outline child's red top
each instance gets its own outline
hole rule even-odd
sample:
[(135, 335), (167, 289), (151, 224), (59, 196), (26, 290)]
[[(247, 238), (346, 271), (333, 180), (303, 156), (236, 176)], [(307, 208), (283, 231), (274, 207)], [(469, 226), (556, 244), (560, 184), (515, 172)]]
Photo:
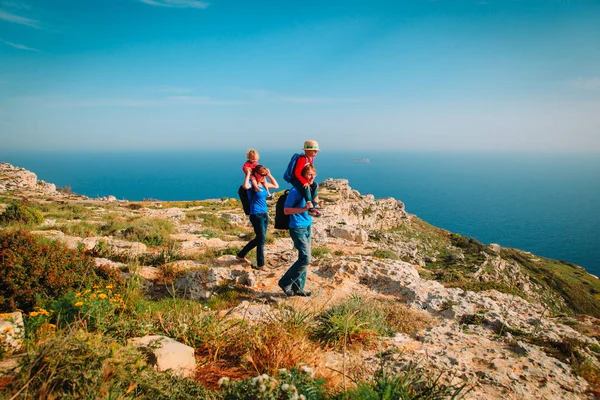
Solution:
[(253, 161), (247, 160), (244, 164), (242, 168), (242, 172), (243, 171), (245, 175), (246, 173), (246, 169), (249, 168), (252, 170), (252, 169), (258, 165), (259, 164), (255, 161)]
[(309, 164), (313, 165), (314, 161), (314, 157), (308, 157), (305, 155), (300, 155), (302, 156), (298, 157), (294, 171), (295, 176), (303, 185), (308, 183), (308, 180), (302, 176), (302, 171), (305, 166), (305, 165)]

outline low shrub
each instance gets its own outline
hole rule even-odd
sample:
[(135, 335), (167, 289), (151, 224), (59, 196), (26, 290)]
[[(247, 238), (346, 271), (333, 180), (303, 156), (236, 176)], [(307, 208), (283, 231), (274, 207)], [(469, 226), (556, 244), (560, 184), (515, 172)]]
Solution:
[(150, 399), (154, 400), (179, 399), (214, 399), (218, 396), (189, 379), (180, 379), (169, 374), (156, 372), (141, 353), (129, 345), (125, 346), (120, 345), (111, 338), (81, 330), (73, 330), (65, 336), (52, 336), (41, 342), (32, 352), (25, 354), (21, 361), (20, 370), (7, 387), (3, 389), (8, 395), (18, 396), (22, 388), (27, 387), (27, 398), (50, 398), (93, 399), (98, 398), (117, 399)]
[(289, 372), (286, 370), (281, 370), (274, 378), (266, 374), (236, 382), (232, 382), (225, 378), (220, 381), (222, 389), (223, 400), (251, 399), (262, 400), (293, 400), (291, 399), (319, 400), (327, 398), (327, 394), (323, 386), (324, 380), (320, 379), (314, 379), (312, 372), (308, 367), (302, 367), (298, 368), (292, 368)]
[(438, 379), (433, 379), (424, 372), (420, 371), (413, 365), (409, 365), (406, 370), (394, 375), (382, 370), (378, 371), (375, 375), (372, 380), (360, 382), (355, 389), (336, 395), (333, 399), (340, 400), (359, 400), (400, 399), (441, 400), (442, 399), (455, 399), (459, 397), (464, 390), (464, 386), (452, 386), (441, 384)]
[(71, 290), (76, 291), (84, 287), (90, 287), (96, 284), (100, 285), (115, 284), (116, 279), (113, 273), (95, 266), (94, 259), (78, 250), (70, 249), (58, 241), (53, 242), (22, 230), (11, 232), (0, 232), (0, 311), (11, 311), (18, 309), (28, 312), (36, 306), (43, 306), (45, 301), (61, 297)]
[(322, 257), (327, 254), (330, 254), (330, 250), (327, 247), (323, 246), (315, 246), (311, 248), (311, 256), (314, 258), (318, 258)]
[(43, 222), (44, 218), (41, 212), (35, 208), (29, 207), (21, 203), (14, 202), (9, 204), (0, 216), (0, 225), (7, 225), (11, 223), (18, 223), (22, 225), (36, 225)]
[(124, 238), (130, 241), (134, 241), (141, 242), (150, 246), (157, 247), (167, 245), (173, 240), (168, 236), (176, 230), (170, 221), (163, 219), (138, 219), (133, 222), (132, 225), (122, 231)]
[(385, 312), (380, 307), (375, 307), (373, 301), (369, 301), (359, 296), (352, 296), (326, 310), (317, 316), (316, 321), (316, 325), (313, 329), (314, 336), (325, 345), (331, 345), (335, 347), (342, 347), (346, 344), (351, 344), (370, 343), (376, 336), (392, 334), (393, 330), (387, 325)]
[(376, 249), (372, 254), (373, 257), (389, 259), (393, 259), (395, 260), (400, 259), (398, 255), (392, 251), (383, 249)]
[(97, 235), (98, 231), (97, 226), (86, 222), (78, 222), (80, 223), (60, 225), (55, 227), (57, 229), (68, 235), (80, 237), (91, 237)]

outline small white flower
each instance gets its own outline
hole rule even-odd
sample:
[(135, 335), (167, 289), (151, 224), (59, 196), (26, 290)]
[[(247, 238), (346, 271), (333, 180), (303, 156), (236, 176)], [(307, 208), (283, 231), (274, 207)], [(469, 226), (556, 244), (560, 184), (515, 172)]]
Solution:
[(259, 390), (261, 392), (265, 392), (266, 390), (266, 386), (264, 385), (260, 385)]
[(286, 368), (282, 368), (277, 371), (281, 374), (283, 374), (287, 373), (287, 369)]
[(267, 381), (269, 380), (269, 376), (268, 374), (264, 374), (260, 376), (262, 377), (262, 378)]
[(294, 392), (298, 391), (296, 390), (298, 389), (294, 386), (296, 385), (290, 385), (290, 390)]
[(251, 382), (256, 385), (259, 380), (259, 377), (256, 377), (252, 378)]
[(229, 378), (227, 377), (223, 377), (219, 379), (218, 384), (220, 386), (227, 386), (229, 383)]
[(300, 393), (299, 400), (306, 400), (306, 398), (302, 393), (301, 395)]
[(304, 365), (300, 367), (301, 371), (302, 371), (310, 375), (312, 376), (310, 377), (314, 377), (314, 373), (313, 369), (305, 365)]
[(288, 391), (290, 387), (290, 385), (286, 383), (285, 383), (281, 385), (281, 390), (286, 391)]
[(297, 393), (294, 393), (290, 398), (290, 400), (298, 400), (299, 398)]

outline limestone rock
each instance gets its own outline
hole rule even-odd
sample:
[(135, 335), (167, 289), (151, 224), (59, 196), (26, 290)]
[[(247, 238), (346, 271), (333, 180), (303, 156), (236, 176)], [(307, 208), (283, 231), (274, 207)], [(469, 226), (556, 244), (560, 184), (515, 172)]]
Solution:
[(188, 272), (175, 283), (175, 287), (178, 291), (182, 292), (184, 296), (193, 300), (204, 299), (210, 298), (217, 287), (226, 283), (237, 284), (254, 287), (256, 283), (256, 277), (254, 273), (242, 267), (227, 268), (219, 267), (209, 268)]
[[(328, 179), (320, 184), (319, 196), (324, 207), (323, 212), (323, 217), (313, 219), (313, 235), (316, 241), (324, 241), (330, 235), (344, 235), (362, 244), (368, 240), (368, 236), (357, 229), (367, 232), (372, 230), (387, 229), (401, 225), (407, 218), (403, 203), (392, 198), (375, 199), (373, 195), (361, 195), (350, 188), (346, 179)], [(356, 227), (354, 232), (349, 228), (344, 232), (343, 226)]]
[(135, 348), (144, 348), (153, 354), (151, 362), (159, 372), (170, 370), (176, 375), (183, 377), (192, 377), (195, 370), (195, 365), (194, 348), (191, 347), (167, 337), (158, 335), (148, 335), (143, 337), (130, 339)]
[(0, 346), (6, 346), (8, 351), (11, 352), (18, 350), (22, 347), (23, 342), (22, 341), (24, 334), (24, 326), (23, 317), (21, 312), (13, 312), (11, 313), (6, 313), (0, 314)]
[(361, 228), (355, 226), (349, 225), (337, 225), (329, 228), (328, 232), (331, 237), (335, 238), (339, 238), (351, 241), (362, 244), (367, 242), (369, 238), (368, 232)]
[(55, 185), (39, 180), (38, 182), (36, 174), (23, 168), (13, 166), (10, 164), (4, 162), (0, 162), (0, 192), (19, 190), (28, 190), (34, 192), (45, 194), (58, 194)]

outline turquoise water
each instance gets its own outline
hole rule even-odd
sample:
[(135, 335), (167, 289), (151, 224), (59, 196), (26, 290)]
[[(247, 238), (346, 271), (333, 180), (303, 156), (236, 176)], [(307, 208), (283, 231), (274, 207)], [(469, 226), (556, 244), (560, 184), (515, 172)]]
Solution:
[[(378, 197), (394, 197), (404, 202), (407, 210), (434, 225), (489, 243), (524, 249), (543, 256), (569, 261), (583, 266), (592, 273), (600, 275), (600, 155), (457, 153), (344, 152), (322, 152), (317, 156), (318, 181), (331, 177), (348, 179), (352, 187), (363, 193), (371, 193)], [(120, 199), (139, 200), (146, 198), (165, 200), (188, 200), (236, 196), (236, 190), (243, 178), (241, 167), (244, 161), (243, 150), (236, 152), (202, 151), (191, 152), (97, 153), (42, 153), (4, 152), (0, 150), (0, 160), (32, 170), (39, 178), (61, 186), (70, 185), (75, 192), (94, 197), (113, 195)], [(276, 178), (281, 177), (292, 152), (288, 151), (261, 151), (261, 162), (272, 169)], [(351, 163), (351, 158), (369, 158), (370, 163)]]

